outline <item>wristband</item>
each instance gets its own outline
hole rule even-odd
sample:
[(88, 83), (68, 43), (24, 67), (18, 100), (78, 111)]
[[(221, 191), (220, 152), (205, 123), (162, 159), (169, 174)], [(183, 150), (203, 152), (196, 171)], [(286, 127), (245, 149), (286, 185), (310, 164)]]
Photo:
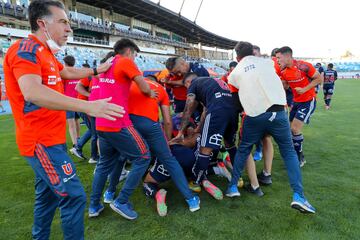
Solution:
[(94, 67), (93, 70), (93, 74), (94, 76), (98, 75), (98, 73), (96, 67)]

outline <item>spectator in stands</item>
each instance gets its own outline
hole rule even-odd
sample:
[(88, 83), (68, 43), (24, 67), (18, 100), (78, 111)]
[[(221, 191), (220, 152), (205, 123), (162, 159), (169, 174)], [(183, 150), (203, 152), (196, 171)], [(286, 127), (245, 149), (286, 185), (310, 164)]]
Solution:
[[(66, 116), (70, 137), (74, 148), (77, 144), (77, 141), (80, 136), (80, 128), (79, 119), (80, 117), (78, 113), (73, 111), (68, 111), (66, 112)], [(63, 80), (64, 86), (64, 93), (65, 95), (73, 98), (77, 98), (77, 92), (75, 88), (79, 81), (79, 79), (65, 79)], [(74, 67), (76, 59), (72, 56), (68, 55), (63, 59), (66, 67)]]
[(7, 40), (10, 44), (11, 40), (11, 33), (8, 33), (7, 36)]
[(207, 70), (201, 65), (197, 62), (186, 62), (183, 58), (179, 57), (170, 57), (166, 62), (166, 68), (170, 71), (170, 75), (166, 83), (172, 90), (174, 97), (174, 106), (175, 113), (183, 112), (186, 103), (187, 91), (186, 87), (184, 85), (182, 80), (185, 74), (192, 72), (196, 74), (200, 77), (210, 76)]

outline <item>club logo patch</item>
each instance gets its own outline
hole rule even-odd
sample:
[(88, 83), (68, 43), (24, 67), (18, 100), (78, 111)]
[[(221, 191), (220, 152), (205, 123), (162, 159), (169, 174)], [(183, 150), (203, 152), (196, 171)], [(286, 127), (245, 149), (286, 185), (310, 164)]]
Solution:
[(62, 164), (62, 168), (65, 174), (67, 175), (71, 175), (73, 172), (72, 166), (71, 163), (67, 163), (63, 165)]

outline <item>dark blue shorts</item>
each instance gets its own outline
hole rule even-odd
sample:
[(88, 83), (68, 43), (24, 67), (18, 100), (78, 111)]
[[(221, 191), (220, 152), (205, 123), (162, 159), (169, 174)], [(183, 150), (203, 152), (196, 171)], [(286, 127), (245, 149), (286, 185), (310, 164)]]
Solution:
[[(177, 160), (182, 168), (186, 176), (191, 176), (191, 171), (196, 159), (194, 153), (192, 149), (184, 146), (182, 145), (176, 144), (170, 146), (170, 150)], [(166, 169), (164, 167), (157, 159), (154, 164), (151, 168), (149, 174), (159, 183), (161, 183), (166, 181), (170, 179), (170, 175)]]
[(79, 119), (80, 117), (80, 116), (77, 112), (71, 111), (66, 111), (66, 119)]
[(324, 84), (323, 87), (323, 91), (324, 95), (333, 95), (335, 87), (334, 84)]
[(233, 109), (227, 108), (223, 108), (221, 109), (213, 110), (209, 109), (207, 112), (202, 131), (201, 138), (200, 147), (206, 147), (211, 148), (215, 150), (220, 148), (223, 139), (225, 141), (230, 145), (234, 145), (237, 131), (238, 127), (239, 117), (238, 119), (239, 113)]
[(289, 117), (290, 122), (292, 122), (294, 118), (295, 118), (307, 124), (309, 123), (311, 115), (314, 113), (316, 106), (316, 100), (314, 97), (312, 100), (305, 102), (294, 102), (293, 106), (290, 112)]

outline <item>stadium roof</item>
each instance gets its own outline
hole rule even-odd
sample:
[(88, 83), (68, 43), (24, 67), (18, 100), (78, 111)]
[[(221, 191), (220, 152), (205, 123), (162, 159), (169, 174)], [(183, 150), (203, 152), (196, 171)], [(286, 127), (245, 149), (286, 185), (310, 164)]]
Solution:
[(80, 2), (104, 9), (110, 10), (111, 7), (114, 12), (130, 17), (133, 17), (137, 19), (157, 26), (164, 29), (175, 33), (186, 38), (188, 43), (192, 43), (196, 44), (200, 42), (205, 46), (222, 48), (223, 49), (233, 49), (237, 42), (237, 41), (225, 38), (212, 33), (197, 25), (188, 19), (170, 10), (148, 0), (80, 0), (77, 2)]

